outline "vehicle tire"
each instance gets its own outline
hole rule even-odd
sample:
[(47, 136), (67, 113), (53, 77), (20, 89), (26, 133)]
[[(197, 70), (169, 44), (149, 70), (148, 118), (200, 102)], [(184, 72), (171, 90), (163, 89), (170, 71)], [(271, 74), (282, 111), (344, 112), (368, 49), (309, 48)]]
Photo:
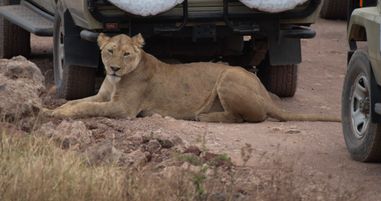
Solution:
[[(31, 52), (30, 37), (30, 33), (18, 26), (10, 22), (3, 17), (0, 17), (0, 58), (10, 58), (14, 56), (23, 55), (21, 56), (29, 57)], [(15, 4), (19, 4), (19, 1), (5, 0), (0, 0), (0, 6)]]
[(96, 69), (80, 66), (70, 65), (66, 65), (64, 47), (65, 43), (64, 38), (65, 34), (64, 27), (63, 13), (59, 8), (55, 17), (54, 25), (53, 48), (54, 72), (54, 78), (57, 90), (57, 96), (60, 98), (69, 99), (67, 100), (77, 99), (90, 96), (94, 94), (95, 90)]
[(366, 52), (361, 50), (355, 52), (350, 61), (344, 83), (342, 95), (342, 127), (347, 148), (354, 160), (365, 162), (377, 162), (381, 161), (381, 124), (373, 123), (371, 117), (371, 65)]
[(271, 65), (264, 66), (259, 69), (259, 77), (267, 89), (269, 91), (279, 96), (280, 97), (293, 97), (295, 94), (297, 87), (297, 72), (298, 66), (295, 64), (291, 65), (290, 65), (270, 66)]
[(321, 17), (327, 19), (346, 19), (347, 17), (348, 5), (349, 1), (347, 0), (324, 0), (322, 8), (320, 14)]

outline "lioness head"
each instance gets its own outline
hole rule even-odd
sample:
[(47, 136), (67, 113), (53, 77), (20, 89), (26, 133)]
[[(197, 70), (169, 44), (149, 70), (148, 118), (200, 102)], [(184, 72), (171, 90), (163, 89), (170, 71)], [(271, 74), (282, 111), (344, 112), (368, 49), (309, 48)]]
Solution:
[(135, 70), (140, 62), (142, 53), (142, 48), (144, 44), (144, 40), (141, 34), (139, 34), (133, 37), (132, 38), (128, 36), (123, 34), (112, 37), (109, 37), (102, 33), (98, 36), (98, 44), (101, 50), (102, 60), (106, 69), (107, 77), (110, 81), (116, 82), (120, 81), (121, 77)]

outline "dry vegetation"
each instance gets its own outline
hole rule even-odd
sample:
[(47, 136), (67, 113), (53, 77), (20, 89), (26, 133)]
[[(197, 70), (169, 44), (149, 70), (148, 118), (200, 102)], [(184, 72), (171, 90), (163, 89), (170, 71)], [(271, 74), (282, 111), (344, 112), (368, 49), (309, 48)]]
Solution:
[(121, 200), (134, 201), (240, 201), (263, 200), (355, 200), (355, 196), (351, 193), (333, 194), (335, 189), (325, 185), (317, 185), (319, 188), (306, 193), (297, 189), (294, 183), (295, 175), (292, 168), (284, 165), (280, 159), (272, 159), (265, 171), (244, 166), (250, 158), (253, 150), (249, 144), (243, 147), (241, 151), (243, 166), (234, 166), (226, 154), (216, 155), (201, 150), (201, 155), (189, 153), (179, 153), (173, 156), (173, 161), (166, 167), (159, 167), (155, 165), (149, 165), (131, 168), (114, 164), (90, 165), (84, 156), (75, 151), (60, 148), (54, 140), (30, 134), (17, 134), (9, 135), (4, 132), (0, 136), (0, 200), (13, 201), (43, 201), (48, 200), (61, 201), (73, 200), (77, 201), (88, 200), (95, 201), (110, 200), (117, 201)]
[(9, 137), (3, 134), (0, 139), (0, 200), (27, 200), (32, 201), (53, 200), (57, 201), (62, 200), (95, 200), (122, 200), (125, 194), (124, 185), (125, 185), (124, 174), (118, 168), (110, 166), (106, 167), (89, 167), (73, 152), (60, 150), (50, 141), (46, 139), (31, 136), (25, 137)]
[(55, 143), (48, 139), (34, 136), (9, 136), (3, 133), (0, 137), (0, 200), (5, 200), (9, 201), (18, 200), (39, 201), (50, 200), (59, 201), (74, 200), (78, 201), (87, 200), (95, 201), (108, 200), (132, 200), (130, 201), (161, 200), (197, 200), (205, 192), (200, 192), (202, 181), (199, 180), (201, 174), (189, 174), (184, 171), (180, 171), (171, 173), (171, 177), (166, 177), (162, 175), (154, 174), (154, 172), (136, 170), (126, 170), (125, 168), (108, 165), (93, 167), (89, 166), (84, 159), (80, 158), (77, 153), (63, 150), (57, 147)]
[[(0, 140), (0, 200), (18, 200), (39, 201), (50, 200), (59, 201), (74, 200), (78, 201), (87, 200), (98, 201), (105, 200), (120, 200), (143, 201), (153, 200), (162, 201), (220, 200), (251, 200), (249, 194), (246, 190), (238, 188), (238, 177), (246, 177), (247, 170), (238, 171), (229, 165), (217, 166), (229, 161), (227, 155), (221, 155), (211, 161), (207, 162), (199, 158), (180, 155), (175, 157), (182, 163), (182, 167), (169, 167), (160, 173), (153, 168), (137, 169), (130, 169), (113, 165), (91, 166), (75, 152), (60, 149), (52, 140), (31, 135), (14, 135), (10, 136), (2, 133)], [(271, 195), (279, 195), (268, 192), (267, 185), (274, 185), (264, 183), (257, 190), (258, 196)], [(293, 195), (287, 192), (287, 196)]]

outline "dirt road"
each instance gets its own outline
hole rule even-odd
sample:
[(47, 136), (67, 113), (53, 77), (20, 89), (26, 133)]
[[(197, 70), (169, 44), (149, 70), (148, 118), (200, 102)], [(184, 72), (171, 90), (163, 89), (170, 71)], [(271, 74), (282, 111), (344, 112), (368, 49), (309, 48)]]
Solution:
[[(325, 183), (335, 188), (335, 193), (342, 196), (355, 194), (360, 196), (359, 200), (381, 200), (381, 195), (378, 191), (381, 187), (381, 165), (359, 163), (351, 160), (345, 146), (340, 123), (278, 122), (267, 122), (256, 124), (212, 124), (174, 120), (169, 118), (160, 118), (154, 117), (134, 120), (136, 124), (155, 129), (176, 131), (175, 133), (193, 143), (200, 143), (200, 136), (205, 135), (207, 148), (216, 152), (226, 152), (236, 161), (240, 164), (240, 149), (247, 143), (251, 144), (254, 150), (252, 159), (249, 164), (265, 171), (276, 167), (262, 165), (270, 161), (274, 161), (279, 159), (293, 170), (296, 185), (301, 192), (324, 191), (320, 184)], [(320, 20), (314, 26), (318, 34), (315, 39), (303, 41), (303, 62), (299, 68), (298, 90), (294, 98), (280, 100), (279, 104), (291, 111), (309, 113), (319, 113), (340, 114), (340, 101), (342, 84), (346, 68), (346, 23), (341, 21), (332, 21)], [(34, 56), (32, 60), (44, 70), (49, 82), (52, 82), (51, 39), (33, 38), (32, 44)], [(317, 200), (325, 200), (317, 196)]]

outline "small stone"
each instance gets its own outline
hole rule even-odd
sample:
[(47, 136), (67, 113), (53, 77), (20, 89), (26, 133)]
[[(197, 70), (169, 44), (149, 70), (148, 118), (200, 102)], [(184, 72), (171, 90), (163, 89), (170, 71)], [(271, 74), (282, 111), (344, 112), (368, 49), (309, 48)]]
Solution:
[(131, 165), (135, 167), (139, 167), (144, 166), (148, 161), (149, 156), (150, 158), (150, 154), (142, 151), (139, 149), (135, 151), (130, 153), (126, 156), (129, 163)]
[(40, 129), (36, 132), (54, 139), (58, 143), (65, 149), (72, 148), (74, 149), (79, 148), (83, 145), (87, 145), (91, 143), (92, 133), (91, 131), (87, 129), (86, 125), (81, 121), (71, 121), (63, 120), (57, 127), (51, 122), (42, 125)]
[(228, 196), (224, 193), (215, 193), (211, 195), (210, 194), (209, 199), (211, 201), (224, 201), (228, 200)]
[(136, 133), (133, 135), (127, 138), (127, 140), (133, 143), (140, 144), (142, 144), (144, 142), (144, 138), (141, 133), (137, 132), (139, 133)]
[(281, 128), (275, 127), (271, 129), (273, 132), (277, 132), (281, 131)]
[(171, 121), (175, 121), (176, 119), (170, 116), (165, 116), (164, 119)]
[(286, 134), (299, 134), (302, 132), (299, 130), (295, 129), (291, 129), (287, 131), (286, 130)]
[(156, 118), (164, 118), (159, 114), (156, 113), (151, 116), (151, 117)]
[(105, 142), (107, 143), (97, 144), (91, 147), (87, 150), (86, 155), (88, 160), (91, 165), (108, 164), (114, 164), (118, 163), (123, 154), (122, 152), (118, 150), (113, 146), (111, 142)]
[(173, 147), (177, 145), (182, 145), (183, 143), (182, 139), (181, 138), (177, 136), (173, 136), (163, 133), (155, 132), (157, 133), (153, 133), (152, 137), (158, 140), (162, 147), (168, 149)]
[(184, 152), (182, 153), (189, 153), (193, 154), (197, 156), (201, 156), (199, 155), (203, 152), (196, 146), (191, 146), (187, 148), (186, 148)]
[(157, 140), (150, 140), (146, 146), (146, 151), (150, 152), (151, 153), (156, 153), (160, 151), (162, 147), (161, 143)]

